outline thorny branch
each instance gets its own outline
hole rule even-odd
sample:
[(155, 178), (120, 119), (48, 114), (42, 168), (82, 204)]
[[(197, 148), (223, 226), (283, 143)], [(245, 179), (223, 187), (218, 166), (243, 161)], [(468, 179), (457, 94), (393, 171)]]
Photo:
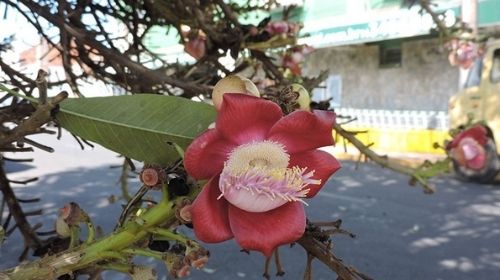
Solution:
[(370, 147), (362, 143), (355, 135), (355, 134), (346, 130), (336, 123), (333, 127), (334, 130), (345, 139), (354, 145), (359, 150), (362, 155), (364, 155), (378, 164), (397, 172), (408, 176), (411, 178), (410, 182), (413, 183), (418, 182), (423, 188), (425, 193), (432, 193), (435, 191), (433, 186), (428, 181), (429, 178), (438, 174), (448, 171), (449, 167), (449, 163), (446, 160), (432, 165), (427, 162), (416, 168), (400, 164), (391, 160), (386, 156), (382, 156), (370, 149)]
[[(244, 49), (249, 45), (263, 43), (267, 45), (268, 35), (264, 33), (265, 26), (241, 25), (236, 15), (252, 10), (268, 8), (274, 3), (257, 6), (249, 2), (241, 5), (229, 4), (220, 0), (196, 1), (130, 1), (108, 0), (106, 4), (96, 1), (62, 1), (58, 0), (36, 1), (22, 0), (18, 1), (2, 0), (6, 4), (20, 12), (43, 37), (53, 50), (57, 52), (65, 71), (67, 81), (47, 82), (48, 87), (68, 82), (73, 92), (79, 94), (79, 81), (91, 77), (132, 93), (150, 92), (169, 95), (174, 94), (189, 98), (201, 94), (207, 96), (211, 88), (220, 78), (221, 71), (225, 75), (233, 73), (218, 61), (228, 54), (235, 59), (244, 58), (256, 59), (247, 66), (261, 65), (268, 76), (277, 82), (277, 87), (291, 83), (284, 77), (282, 69), (261, 49)], [(51, 112), (68, 94), (62, 93), (45, 103), (42, 99), (35, 111), (28, 103), (16, 102), (16, 108), (8, 107), (0, 108), (0, 121), (17, 120), (19, 125), (11, 131), (1, 131), (0, 136), (0, 151), (21, 151), (29, 148), (16, 147), (11, 143), (25, 140), (25, 136), (42, 131), (40, 127), (51, 119)], [(206, 53), (193, 66), (177, 62), (167, 63), (143, 42), (151, 27), (164, 27), (177, 31), (182, 44), (191, 35), (203, 34), (206, 38)], [(308, 261), (317, 258), (337, 273), (340, 279), (370, 279), (351, 267), (345, 265), (331, 253), (328, 244), (320, 241), (314, 233), (307, 232), (298, 242), (308, 253)], [(417, 179), (428, 193), (433, 190), (418, 170), (389, 162), (387, 158), (380, 156), (356, 139), (354, 135), (335, 125), (334, 129), (357, 147), (360, 151), (379, 164)], [(0, 183), (12, 216), (25, 237), (27, 246), (38, 245), (40, 241), (27, 221), (13, 192), (9, 193), (8, 182), (0, 168)], [(30, 79), (28, 75), (3, 60), (0, 55), (0, 67), (8, 77), (11, 84), (23, 91), (29, 96), (40, 81)], [(319, 84), (328, 74), (324, 73), (318, 78), (307, 80), (305, 87), (310, 90)], [(110, 35), (105, 28), (111, 22), (125, 28)], [(54, 30), (58, 31), (60, 42), (48, 35)], [(184, 26), (189, 26), (191, 34), (185, 35), (183, 30)], [(339, 229), (334, 229), (326, 233), (344, 233)], [(96, 24), (88, 24), (88, 18), (93, 18)], [(132, 9), (127, 3), (134, 2)], [(74, 71), (75, 66), (79, 66), (78, 72)], [(47, 22), (42, 24), (41, 19)], [(239, 70), (244, 67), (235, 67)]]
[(373, 280), (370, 277), (358, 271), (354, 268), (346, 265), (332, 253), (332, 246), (331, 235), (336, 234), (346, 234), (352, 238), (356, 237), (351, 233), (341, 228), (340, 228), (342, 221), (337, 219), (337, 221), (324, 223), (318, 222), (310, 222), (308, 221), (305, 233), (297, 242), (299, 244), (304, 248), (307, 253), (307, 260), (306, 269), (304, 275), (304, 280), (312, 280), (312, 271), (311, 264), (315, 257), (337, 273), (339, 280)]
[(451, 36), (450, 31), (448, 27), (447, 27), (442, 19), (440, 19), (439, 14), (435, 12), (434, 11), (431, 7), (431, 2), (428, 0), (420, 0), (418, 1), (422, 9), (430, 15), (434, 23), (436, 24), (437, 28), (442, 35), (447, 38)]
[(25, 258), (29, 248), (37, 248), (41, 245), (41, 241), (36, 234), (34, 230), (26, 218), (26, 213), (24, 213), (11, 187), (8, 179), (4, 170), (3, 166), (0, 166), (0, 190), (7, 205), (10, 213), (14, 219), (16, 223), (16, 227), (20, 230), (24, 238), (24, 249), (22, 254), (19, 259), (22, 260)]
[[(228, 75), (228, 71), (217, 60), (230, 52), (235, 59), (247, 40), (254, 42), (269, 39), (251, 34), (252, 27), (239, 25), (237, 14), (265, 7), (248, 3), (240, 4), (227, 4), (223, 1), (207, 1), (201, 4), (197, 1), (147, 1), (134, 3), (134, 9), (130, 9), (125, 2), (111, 1), (106, 5), (89, 1), (19, 1), (21, 5), (9, 0), (5, 0), (6, 4), (16, 9), (37, 29), (62, 61), (67, 80), (73, 92), (80, 96), (78, 80), (85, 79), (90, 76), (133, 93), (150, 92), (165, 94), (181, 94), (186, 97), (209, 95), (211, 86), (220, 79), (216, 71), (212, 71), (214, 67)], [(156, 26), (165, 26), (176, 31), (184, 41), (182, 26), (189, 25), (192, 31), (202, 30), (207, 37), (207, 50), (204, 58), (200, 59), (190, 76), (185, 74), (192, 68), (188, 65), (177, 63), (167, 63), (154, 52), (144, 41), (149, 30)], [(8, 69), (7, 74), (16, 87), (25, 90), (29, 80), (19, 79), (19, 69)], [(281, 83), (283, 81), (275, 66), (269, 63), (267, 56), (258, 56), (257, 60), (263, 60), (266, 68), (276, 76)], [(109, 34), (104, 26), (110, 22), (120, 22), (125, 30), (119, 30), (114, 34)], [(54, 31), (60, 33), (60, 43), (54, 42), (52, 37), (46, 35)], [(37, 20), (32, 18), (41, 18), (49, 23), (48, 27)], [(94, 24), (88, 24), (88, 17), (94, 18)], [(79, 65), (81, 70), (75, 70), (75, 65)], [(214, 18), (223, 18), (216, 22)], [(260, 32), (266, 26), (260, 26)], [(56, 10), (49, 8), (57, 6)], [(83, 74), (75, 74), (79, 71)]]
[(44, 104), (39, 104), (33, 114), (23, 121), (11, 131), (0, 133), (0, 147), (5, 147), (13, 142), (21, 140), (25, 136), (27, 135), (41, 132), (41, 126), (48, 122), (52, 120), (52, 111), (56, 108), (58, 104), (68, 96), (67, 92), (61, 92), (53, 98)]
[[(39, 89), (39, 96), (38, 105), (35, 110), (33, 106), (23, 101), (18, 101), (17, 96), (12, 96), (13, 101), (10, 105), (0, 108), (2, 124), (2, 129), (0, 132), (0, 148), (2, 151), (15, 150), (14, 141), (18, 146), (25, 143), (35, 147), (50, 151), (52, 148), (46, 146), (24, 137), (28, 135), (47, 132), (42, 126), (52, 120), (52, 113), (59, 103), (67, 97), (67, 93), (63, 92), (52, 98), (48, 99), (46, 95), (47, 87), (46, 73), (41, 70), (35, 82)], [(29, 249), (38, 249), (43, 243), (38, 237), (35, 231), (38, 226), (31, 226), (26, 217), (33, 215), (40, 215), (41, 211), (31, 212), (24, 212), (19, 203), (20, 203), (11, 187), (11, 183), (26, 184), (35, 180), (36, 178), (20, 181), (8, 179), (3, 166), (0, 169), (0, 190), (3, 196), (3, 200), (8, 207), (10, 216), (14, 217), (15, 225), (13, 228), (18, 228), (24, 237), (24, 249), (19, 260), (23, 260), (27, 255)], [(13, 128), (8, 128), (4, 123), (8, 121), (18, 124)], [(24, 200), (24, 202), (37, 202), (37, 199), (31, 200)], [(11, 91), (2, 86), (1, 91)], [(8, 227), (8, 221), (5, 221), (4, 227)], [(11, 230), (6, 232), (10, 234)], [(19, 147), (18, 151), (22, 151)]]
[(367, 280), (372, 279), (365, 275), (361, 274), (352, 267), (347, 266), (343, 264), (341, 260), (334, 256), (326, 245), (321, 243), (306, 233), (305, 235), (300, 238), (297, 242), (299, 244), (307, 251), (307, 253), (316, 258), (322, 262), (338, 274), (339, 279), (344, 280)]

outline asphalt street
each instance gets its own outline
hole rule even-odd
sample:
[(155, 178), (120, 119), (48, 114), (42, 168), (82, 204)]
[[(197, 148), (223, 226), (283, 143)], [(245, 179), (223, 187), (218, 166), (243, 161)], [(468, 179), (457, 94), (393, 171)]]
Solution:
[[(352, 266), (375, 279), (423, 279), (463, 280), (468, 279), (495, 280), (500, 279), (500, 185), (482, 185), (457, 181), (451, 176), (433, 179), (437, 192), (431, 195), (424, 194), (420, 188), (408, 186), (406, 177), (372, 164), (361, 164), (357, 170), (353, 162), (344, 162), (341, 170), (333, 176), (319, 195), (310, 202), (307, 210), (309, 218), (314, 221), (343, 219), (343, 227), (358, 235), (354, 239), (344, 236), (334, 236), (334, 253), (343, 259), (345, 263)], [(200, 279), (261, 279), (260, 274), (264, 261), (257, 253), (250, 257), (235, 253), (238, 248), (230, 243), (225, 246), (209, 246), (213, 257), (208, 267), (213, 269), (213, 275), (203, 275)], [(284, 279), (302, 279), (305, 263), (305, 254), (301, 247), (297, 246), (293, 248), (282, 248), (286, 272)], [(334, 275), (322, 264), (316, 260), (313, 271), (313, 279), (336, 279)]]
[[(353, 162), (343, 162), (343, 168), (332, 177), (316, 198), (312, 199), (306, 209), (311, 221), (331, 221), (342, 218), (344, 228), (356, 234), (356, 238), (334, 236), (334, 253), (346, 263), (375, 279), (474, 280), (500, 280), (500, 184), (482, 185), (457, 181), (451, 175), (433, 179), (437, 192), (431, 195), (424, 194), (421, 188), (409, 186), (404, 176), (371, 164), (362, 164), (356, 169)], [(58, 210), (65, 202), (76, 201), (90, 213), (95, 223), (102, 226), (105, 232), (109, 232), (113, 227), (121, 207), (120, 203), (110, 203), (107, 198), (112, 194), (119, 195), (118, 178), (120, 171), (108, 166), (122, 162), (114, 154), (98, 147), (92, 150), (82, 151), (66, 135), (66, 140), (53, 145), (57, 151), (51, 155), (37, 150), (34, 164), (8, 164), (7, 168), (12, 179), (24, 179), (35, 175), (41, 179), (34, 184), (16, 187), (16, 192), (22, 199), (41, 195), (42, 201), (37, 205), (25, 206), (27, 210), (43, 207), (46, 214), (43, 219), (33, 216), (30, 221), (44, 223), (43, 231), (51, 229)], [(249, 255), (240, 252), (238, 247), (232, 240), (221, 244), (207, 244), (211, 257), (207, 267), (200, 271), (194, 271), (189, 279), (261, 279), (265, 259), (258, 253), (254, 252)], [(286, 274), (281, 279), (302, 279), (306, 261), (306, 254), (300, 246), (280, 249)], [(0, 248), (0, 270), (16, 264), (15, 256), (22, 251), (22, 239), (15, 233)], [(336, 279), (336, 275), (316, 260), (313, 265), (313, 279)], [(105, 279), (127, 279), (120, 275), (107, 273)], [(54, 141), (48, 136), (40, 136), (42, 143)], [(137, 180), (131, 180), (131, 186), (138, 185)], [(159, 267), (159, 275), (165, 275), (163, 269)]]

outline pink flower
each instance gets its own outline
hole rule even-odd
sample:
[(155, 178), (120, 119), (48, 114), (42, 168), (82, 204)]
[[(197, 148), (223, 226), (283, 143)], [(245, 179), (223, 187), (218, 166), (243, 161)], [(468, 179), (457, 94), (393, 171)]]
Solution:
[(448, 58), (450, 65), (454, 66), (458, 66), (464, 69), (468, 69), (473, 63), (478, 56), (480, 52), (478, 48), (474, 43), (468, 42), (461, 42), (454, 40), (449, 44), (450, 52)]
[(452, 157), (461, 165), (475, 170), (479, 170), (483, 168), (486, 161), (486, 152), (484, 147), (487, 142), (487, 131), (482, 125), (476, 125), (457, 134), (453, 139), (445, 148), (450, 151)]
[(295, 22), (281, 21), (273, 21), (269, 23), (268, 24), (265, 29), (271, 36), (283, 34), (292, 37), (298, 36), (297, 35), (302, 27), (301, 24)]
[(281, 34), (288, 33), (289, 29), (289, 23), (286, 21), (272, 21), (274, 22), (270, 22), (266, 27), (265, 30), (271, 35)]
[(476, 58), (477, 56), (477, 47), (472, 43), (468, 42), (464, 42), (458, 47), (457, 52), (458, 65), (464, 69), (469, 69), (472, 64)]
[(241, 247), (248, 250), (257, 250), (269, 257), (278, 246), (296, 241), (304, 233), (306, 222), (303, 199), (312, 197), (319, 191), (326, 181), (340, 166), (337, 160), (329, 154), (316, 148), (333, 144), (332, 125), (335, 120), (335, 113), (325, 111), (296, 111), (284, 117), (279, 106), (269, 101), (251, 96), (239, 94), (225, 94), (216, 122), (215, 128), (208, 130), (193, 141), (185, 153), (185, 167), (189, 175), (197, 179), (210, 179), (192, 205), (192, 220), (196, 237), (203, 242), (216, 243), (234, 238)]
[(282, 63), (283, 67), (290, 69), (293, 75), (298, 76), (300, 76), (302, 70), (300, 65), (304, 60), (305, 56), (313, 52), (314, 50), (313, 48), (307, 45), (302, 45), (298, 46), (295, 46), (288, 50), (285, 54), (283, 58), (283, 62)]

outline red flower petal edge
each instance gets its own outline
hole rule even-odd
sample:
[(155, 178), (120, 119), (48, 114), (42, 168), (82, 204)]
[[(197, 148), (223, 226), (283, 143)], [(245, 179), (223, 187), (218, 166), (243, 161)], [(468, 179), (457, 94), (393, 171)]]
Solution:
[(288, 153), (293, 153), (316, 149), (317, 148), (332, 145), (334, 144), (332, 131), (332, 127), (335, 121), (335, 112), (315, 110), (313, 113), (305, 111), (296, 111), (280, 119), (270, 130), (268, 139), (274, 141), (284, 144)]
[(230, 225), (236, 241), (243, 249), (260, 251), (267, 257), (271, 257), (274, 251), (278, 246), (291, 243), (296, 241), (304, 234), (306, 223), (306, 218), (303, 204), (299, 202), (291, 202), (268, 212), (256, 213), (247, 212), (229, 204), (229, 215)]
[(216, 129), (227, 139), (237, 144), (242, 144), (254, 141), (264, 140), (267, 136), (268, 132), (275, 123), (283, 117), (282, 112), (278, 105), (266, 100), (252, 96), (240, 94), (224, 94), (223, 101), (216, 123)]
[(482, 146), (486, 145), (487, 139), (487, 131), (485, 127), (481, 125), (476, 125), (457, 134), (453, 139), (446, 147), (447, 150), (457, 147), (460, 142), (463, 138), (470, 137), (477, 141)]
[(289, 166), (298, 166), (301, 168), (307, 167), (307, 170), (310, 171), (315, 170), (313, 178), (322, 180), (320, 185), (309, 185), (309, 191), (306, 197), (309, 198), (313, 197), (317, 194), (327, 181), (331, 175), (337, 171), (341, 166), (339, 162), (331, 155), (326, 152), (319, 150), (314, 150), (301, 153), (291, 154)]
[(184, 166), (189, 174), (196, 179), (207, 179), (219, 174), (224, 166), (224, 161), (227, 160), (227, 156), (236, 145), (222, 138), (216, 129), (210, 129), (205, 132), (196, 138), (186, 150), (184, 160)]
[(194, 231), (195, 235), (197, 239), (207, 243), (216, 243), (228, 240), (232, 238), (233, 234), (229, 225), (228, 212), (228, 203), (224, 198), (218, 199), (221, 194), (218, 187), (219, 176), (213, 178), (204, 186), (202, 191), (197, 197), (192, 204), (191, 213)]

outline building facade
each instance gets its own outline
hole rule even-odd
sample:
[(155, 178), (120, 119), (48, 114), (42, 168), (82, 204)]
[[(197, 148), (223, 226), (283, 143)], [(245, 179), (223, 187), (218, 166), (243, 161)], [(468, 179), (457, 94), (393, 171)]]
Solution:
[[(430, 30), (435, 26), (429, 14), (420, 13), (420, 6), (408, 7), (407, 1), (391, 0), (355, 0), (345, 1), (341, 0), (331, 1), (305, 0), (303, 5), (304, 35), (300, 42), (312, 45), (317, 50), (306, 59), (304, 68), (307, 75), (314, 76), (327, 69), (334, 83), (325, 83), (326, 89), (320, 90), (316, 93), (316, 98), (332, 97), (334, 107), (386, 110), (421, 110), (446, 111), (449, 97), (459, 90), (459, 70), (449, 64), (446, 51), (439, 37)], [(500, 0), (478, 0), (478, 26), (484, 29), (500, 27)], [(433, 7), (437, 11), (444, 12), (446, 24), (451, 25), (461, 13), (462, 1), (457, 0), (432, 1), (438, 5)]]
[[(460, 71), (456, 66), (451, 66), (448, 60), (448, 53), (434, 28), (434, 23), (429, 14), (420, 12), (420, 6), (409, 7), (408, 3), (413, 1), (387, 0), (341, 0), (331, 1), (305, 0), (300, 8), (301, 12), (298, 18), (304, 22), (303, 36), (299, 42), (313, 46), (316, 50), (305, 59), (304, 73), (309, 76), (316, 76), (323, 71), (328, 71), (329, 75), (322, 88), (315, 90), (313, 98), (320, 100), (330, 98), (332, 106), (339, 115), (349, 116), (358, 119), (345, 127), (368, 132), (359, 136), (365, 144), (373, 144), (372, 148), (385, 153), (390, 152), (444, 153), (434, 148), (434, 143), (442, 144), (448, 136), (448, 99), (459, 90), (462, 79)], [(500, 0), (477, 0), (477, 24), (480, 30), (487, 31), (497, 30), (500, 26)], [(436, 0), (432, 10), (444, 13), (442, 19), (450, 27), (462, 13), (462, 4), (468, 0)]]

